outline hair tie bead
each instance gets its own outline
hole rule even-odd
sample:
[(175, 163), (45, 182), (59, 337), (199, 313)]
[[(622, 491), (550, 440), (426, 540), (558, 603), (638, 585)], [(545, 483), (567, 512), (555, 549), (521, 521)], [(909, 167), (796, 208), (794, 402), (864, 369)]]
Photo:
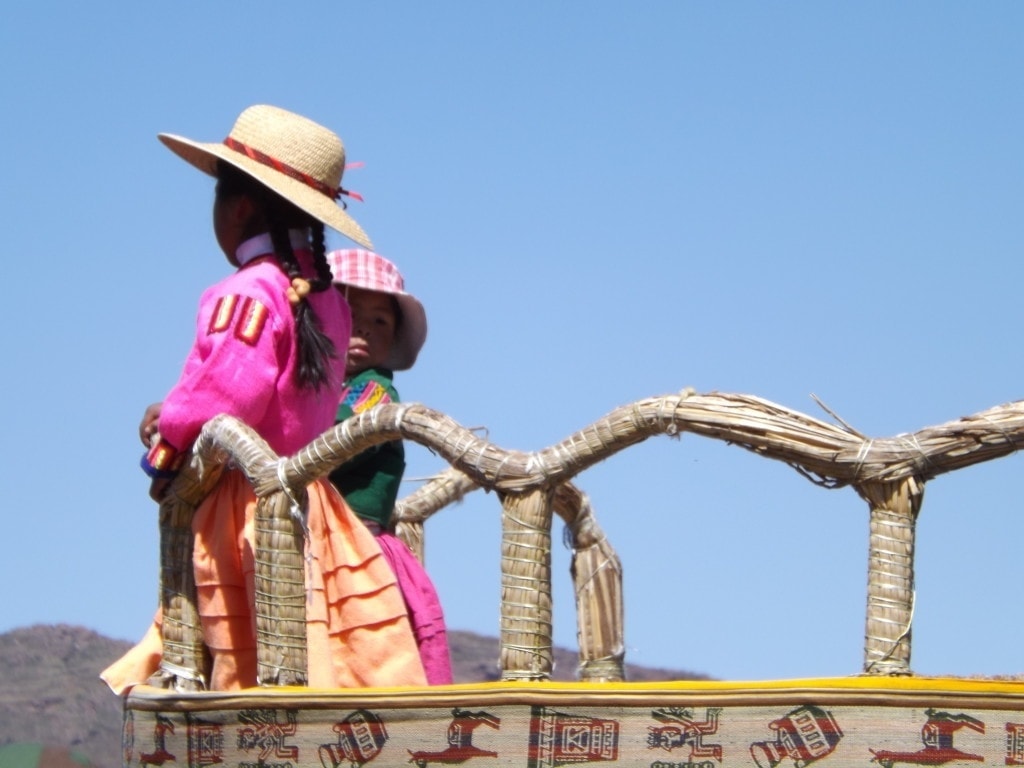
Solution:
[(293, 306), (298, 304), (305, 299), (311, 291), (311, 287), (310, 283), (307, 279), (300, 277), (294, 277), (287, 289), (286, 294), (288, 300)]

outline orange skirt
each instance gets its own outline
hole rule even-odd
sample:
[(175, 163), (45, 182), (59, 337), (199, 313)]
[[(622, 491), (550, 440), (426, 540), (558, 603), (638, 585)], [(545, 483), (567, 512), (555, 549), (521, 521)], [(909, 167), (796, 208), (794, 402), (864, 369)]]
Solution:
[[(309, 486), (307, 558), (307, 651), (310, 687), (369, 687), (426, 685), (426, 678), (402, 595), (375, 538), (355, 516), (331, 484), (322, 478)], [(239, 470), (230, 470), (197, 509), (193, 522), (195, 541), (193, 560), (197, 587), (197, 602), (205, 640), (212, 657), (210, 689), (233, 690), (257, 686), (257, 661), (254, 604), (254, 526), (256, 498), (248, 481)], [(142, 641), (100, 675), (118, 694), (147, 679), (158, 669), (162, 654), (159, 614)]]

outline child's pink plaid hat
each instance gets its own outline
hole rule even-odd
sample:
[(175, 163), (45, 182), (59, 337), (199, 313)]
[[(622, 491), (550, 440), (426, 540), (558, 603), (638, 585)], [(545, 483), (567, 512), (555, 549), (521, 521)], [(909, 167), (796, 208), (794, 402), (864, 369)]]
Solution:
[(404, 290), (404, 279), (396, 266), (390, 261), (377, 253), (363, 249), (342, 249), (327, 253), (326, 258), (333, 274), (333, 284), (343, 286), (348, 285), (389, 294), (396, 298), (402, 315), (396, 331), (393, 347), (387, 365), (392, 370), (404, 370), (412, 367), (426, 339), (427, 325), (425, 311), (419, 300)]

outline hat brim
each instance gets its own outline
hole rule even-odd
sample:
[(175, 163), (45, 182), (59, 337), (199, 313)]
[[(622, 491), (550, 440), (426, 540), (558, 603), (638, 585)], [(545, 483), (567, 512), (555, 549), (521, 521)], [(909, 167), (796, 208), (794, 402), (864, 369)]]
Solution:
[(407, 370), (414, 365), (427, 336), (427, 322), (424, 307), (415, 297), (407, 293), (390, 293), (398, 302), (402, 315), (401, 324), (395, 337), (387, 365), (392, 370)]
[(160, 133), (158, 137), (162, 143), (187, 162), (210, 176), (216, 176), (216, 164), (218, 160), (224, 161), (254, 178), (311, 216), (366, 248), (373, 248), (371, 240), (356, 221), (340, 206), (333, 200), (303, 183), (231, 149), (224, 144), (197, 142), (177, 135)]

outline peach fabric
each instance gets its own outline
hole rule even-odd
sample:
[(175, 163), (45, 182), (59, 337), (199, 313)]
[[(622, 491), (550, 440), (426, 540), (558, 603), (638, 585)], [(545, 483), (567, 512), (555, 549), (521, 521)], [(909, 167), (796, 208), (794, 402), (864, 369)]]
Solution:
[[(309, 685), (313, 687), (376, 687), (426, 684), (426, 678), (402, 596), (394, 576), (375, 539), (326, 480), (318, 480), (308, 488), (309, 528), (307, 582), (307, 638)], [(233, 690), (257, 686), (257, 663), (254, 606), (254, 525), (256, 497), (242, 472), (230, 469), (196, 511), (192, 529), (195, 535), (194, 562), (199, 613), (212, 660), (210, 689)], [(103, 678), (117, 694), (147, 679), (158, 668), (161, 650), (159, 617), (140, 644), (102, 673)]]
[(144, 683), (159, 667), (163, 649), (161, 635), (162, 614), (158, 610), (153, 622), (141, 640), (120, 658), (105, 669), (100, 676), (117, 695), (126, 693), (134, 685)]

